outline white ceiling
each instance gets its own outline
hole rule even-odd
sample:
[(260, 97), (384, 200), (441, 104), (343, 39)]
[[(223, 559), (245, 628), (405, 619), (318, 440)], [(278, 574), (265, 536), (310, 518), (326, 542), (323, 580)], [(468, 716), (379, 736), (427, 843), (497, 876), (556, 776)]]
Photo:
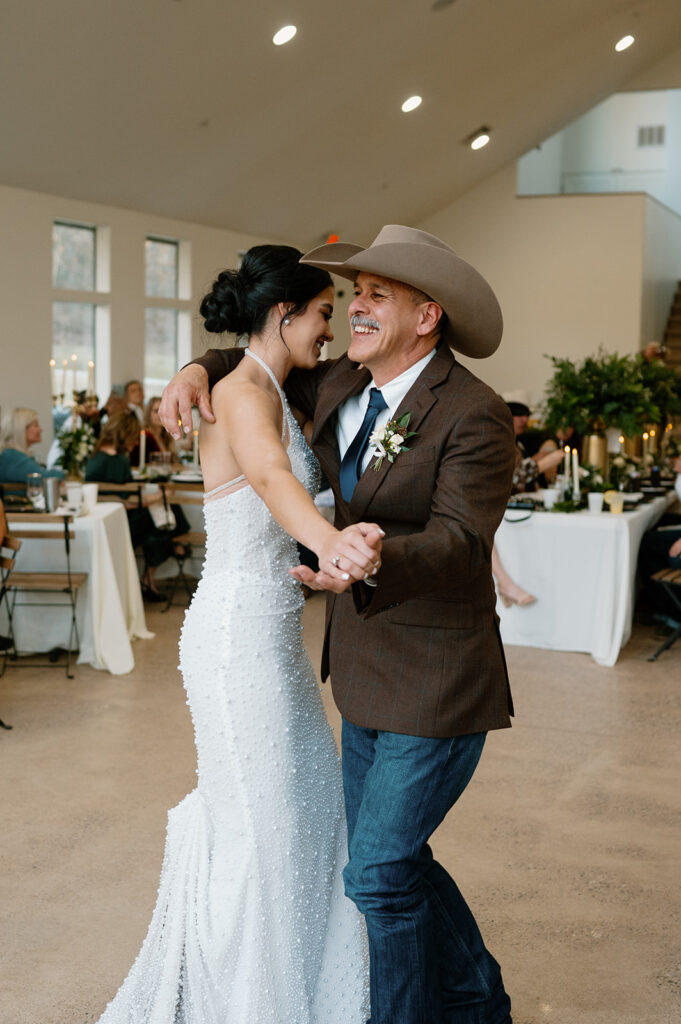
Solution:
[[(433, 11), (433, 0), (256, 0), (244, 4), (218, 0), (3, 0), (0, 48), (0, 183), (254, 233), (308, 247), (334, 230), (347, 239), (366, 241), (385, 222), (415, 223), (540, 142), (677, 48), (681, 40), (681, 2), (670, 0), (456, 0)], [(482, 123), (493, 127), (492, 143), (475, 154), (460, 142)], [(279, 26), (296, 23), (299, 34), (286, 46), (274, 48), (270, 39)], [(413, 92), (424, 96), (421, 108), (405, 116), (399, 106)], [(630, 31), (638, 40), (630, 50), (616, 55), (613, 43)]]

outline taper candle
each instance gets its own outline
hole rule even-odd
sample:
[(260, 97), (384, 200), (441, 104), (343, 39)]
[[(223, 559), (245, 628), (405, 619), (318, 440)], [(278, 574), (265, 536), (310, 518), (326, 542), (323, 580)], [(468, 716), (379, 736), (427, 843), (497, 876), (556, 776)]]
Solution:
[(573, 500), (578, 500), (580, 496), (579, 469), (578, 453), (576, 448), (572, 448), (572, 453), (573, 488)]
[(193, 434), (193, 460), (194, 464), (198, 466), (199, 460), (199, 433), (198, 429), (194, 429)]
[(566, 487), (569, 487), (570, 471), (570, 448), (567, 444), (564, 448), (565, 457), (564, 458), (563, 475), (565, 479), (565, 483)]
[(140, 433), (139, 448), (139, 469), (142, 470), (145, 468), (146, 460), (146, 433), (143, 429)]
[(88, 391), (89, 395), (95, 395), (94, 370), (95, 365), (94, 361), (90, 360), (88, 363)]
[(61, 391), (62, 401), (66, 400), (65, 399), (66, 393), (66, 380), (67, 374), (68, 360), (64, 359), (62, 363), (63, 370), (62, 375), (62, 382)]
[(72, 354), (71, 359), (72, 363), (73, 375), (73, 385), (72, 389), (74, 392), (77, 391), (77, 361), (78, 359), (77, 354)]
[(55, 359), (51, 358), (49, 361), (50, 371), (50, 379), (51, 393), (53, 397), (57, 395), (56, 363)]

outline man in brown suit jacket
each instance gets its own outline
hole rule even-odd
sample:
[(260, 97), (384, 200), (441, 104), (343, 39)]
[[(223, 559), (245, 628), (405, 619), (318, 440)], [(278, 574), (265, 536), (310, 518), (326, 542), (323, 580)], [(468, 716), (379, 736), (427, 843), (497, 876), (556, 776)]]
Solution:
[[(353, 279), (356, 295), (349, 308), (352, 339), (347, 355), (306, 372), (292, 371), (285, 386), (291, 402), (314, 420), (312, 446), (335, 492), (337, 528), (362, 520), (378, 522), (385, 532), (378, 576), (350, 586), (301, 566), (291, 571), (307, 585), (328, 591), (322, 677), (331, 676), (334, 698), (343, 716), (343, 768), (350, 860), (344, 872), (346, 892), (366, 916), (370, 950), (372, 1024), (510, 1024), (510, 1005), (497, 963), (485, 947), (477, 925), (454, 881), (432, 856), (428, 841), (471, 778), (489, 730), (509, 727), (512, 704), (496, 615), (490, 561), (493, 539), (510, 492), (515, 453), (511, 418), (505, 402), (453, 358), (450, 346), (471, 356), (486, 356), (496, 349), (501, 337), (501, 317), (494, 293), (482, 277), (439, 239), (414, 229), (391, 225), (367, 248), (340, 243), (315, 249), (301, 260)], [(236, 363), (237, 350), (214, 350), (182, 371), (168, 389), (161, 414), (168, 429), (176, 433), (178, 406), (185, 422), (191, 399), (210, 415), (207, 390)], [(370, 436), (390, 423), (380, 466)], [(407, 413), (409, 437), (403, 445), (390, 434)]]

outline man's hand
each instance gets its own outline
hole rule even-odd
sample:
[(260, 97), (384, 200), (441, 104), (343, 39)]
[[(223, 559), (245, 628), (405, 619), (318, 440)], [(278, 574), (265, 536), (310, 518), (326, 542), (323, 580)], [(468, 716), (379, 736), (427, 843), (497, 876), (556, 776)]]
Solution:
[(681, 537), (672, 544), (669, 550), (669, 557), (673, 557), (672, 558), (681, 556)]
[(186, 435), (192, 428), (192, 405), (196, 405), (202, 418), (208, 422), (216, 422), (212, 411), (208, 386), (208, 373), (201, 365), (191, 363), (178, 372), (163, 391), (161, 403), (158, 411), (160, 419), (168, 433), (176, 440), (181, 439), (180, 421)]
[[(341, 563), (335, 576), (321, 569), (316, 573), (307, 566), (299, 565), (288, 572), (301, 583), (313, 590), (329, 590), (340, 594), (349, 589), (354, 582), (375, 575), (380, 567), (382, 543), (384, 532), (376, 523), (357, 523), (335, 535), (333, 549), (339, 552), (339, 559)], [(327, 559), (323, 553), (320, 558), (320, 564), (324, 564)]]

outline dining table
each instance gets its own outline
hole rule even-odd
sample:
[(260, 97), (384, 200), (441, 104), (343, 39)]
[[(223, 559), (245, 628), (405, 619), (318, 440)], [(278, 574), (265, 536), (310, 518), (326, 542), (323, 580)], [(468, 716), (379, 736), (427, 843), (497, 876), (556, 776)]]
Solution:
[(509, 645), (519, 645), (552, 650), (588, 653), (600, 666), (613, 667), (631, 634), (635, 594), (637, 555), (644, 532), (654, 526), (677, 498), (672, 490), (620, 513), (580, 511), (566, 512), (544, 510), (540, 505), (532, 509), (508, 508), (495, 536), (496, 550), (505, 569), (517, 584), (536, 598), (533, 604), (505, 606), (499, 598), (497, 604), (502, 641)]
[[(70, 526), (73, 536), (70, 546), (71, 571), (87, 573), (87, 580), (77, 594), (76, 617), (80, 642), (77, 663), (86, 663), (115, 675), (128, 673), (134, 668), (133, 641), (153, 638), (154, 634), (147, 629), (137, 565), (131, 542), (126, 511), (122, 502), (105, 502), (97, 503), (89, 512), (74, 515)], [(22, 605), (14, 609), (13, 624), (17, 650), (23, 653), (46, 652), (66, 647), (69, 634), (70, 606), (55, 601), (54, 607), (44, 605), (51, 595), (35, 594), (36, 608), (31, 608), (32, 594), (21, 595)], [(16, 562), (17, 572), (65, 572), (65, 543), (32, 536), (23, 540)], [(8, 512), (9, 527), (25, 526), (30, 516)], [(6, 608), (0, 609), (0, 635), (7, 622)], [(30, 532), (37, 534), (49, 525), (34, 522)]]

